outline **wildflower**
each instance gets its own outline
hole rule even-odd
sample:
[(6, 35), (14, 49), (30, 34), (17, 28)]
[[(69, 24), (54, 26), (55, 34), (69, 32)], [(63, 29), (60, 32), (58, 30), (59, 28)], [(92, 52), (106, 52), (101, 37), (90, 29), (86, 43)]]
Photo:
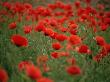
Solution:
[(4, 69), (0, 68), (0, 82), (8, 82), (8, 75), (6, 71)]
[(80, 1), (75, 1), (75, 3), (74, 3), (77, 8), (79, 8), (81, 4), (80, 5)]
[(75, 29), (70, 29), (69, 31), (72, 35), (76, 35), (77, 34), (77, 30)]
[(106, 42), (105, 43), (105, 39), (101, 36), (96, 36), (95, 39), (98, 45), (103, 46), (104, 46)]
[(9, 29), (15, 29), (16, 27), (16, 22), (13, 22), (9, 24)]
[(30, 26), (24, 26), (24, 33), (27, 34), (31, 32), (32, 31), (32, 27)]
[(67, 40), (67, 36), (66, 36), (63, 34), (59, 34), (56, 36), (56, 40), (61, 41), (61, 42), (65, 40)]
[(70, 23), (69, 28), (75, 29), (79, 26), (76, 24), (71, 24)]
[(59, 53), (57, 52), (52, 52), (51, 54), (52, 58), (59, 58)]
[(105, 44), (104, 47), (109, 54), (110, 52), (110, 44)]
[(43, 78), (39, 78), (36, 82), (52, 82), (54, 81), (50, 79), (45, 77), (41, 77)]
[(24, 5), (25, 9), (32, 9), (32, 5), (28, 3), (25, 3)]
[(18, 34), (14, 34), (16, 35), (12, 35), (11, 38), (11, 42), (17, 46), (22, 47), (23, 46), (27, 46), (28, 44), (28, 40), (24, 37)]
[(77, 75), (81, 74), (81, 69), (77, 66), (69, 66), (69, 68), (68, 66), (66, 70), (68, 74), (73, 75)]
[(100, 27), (102, 31), (106, 31), (108, 27), (109, 26), (104, 24), (100, 26)]
[(81, 38), (79, 36), (75, 35), (71, 35), (69, 38), (69, 42), (73, 45), (77, 45), (81, 43), (82, 43)]
[(62, 47), (60, 43), (58, 42), (52, 44), (53, 49), (58, 50)]
[(26, 67), (26, 65), (32, 64), (30, 62), (26, 61), (22, 61), (18, 64), (18, 68), (20, 72), (21, 71), (25, 69)]
[(101, 54), (99, 54), (93, 57), (93, 59), (94, 61), (99, 62), (102, 58)]
[(33, 79), (35, 80), (42, 77), (42, 76), (41, 72), (39, 68), (34, 66), (35, 65), (27, 65), (26, 68), (26, 72), (27, 76), (28, 76)]
[(58, 34), (57, 32), (53, 32), (53, 33), (50, 37), (53, 39), (55, 39)]
[(39, 22), (37, 26), (35, 27), (35, 31), (36, 31), (40, 32), (45, 30), (46, 27), (45, 26), (42, 22)]
[(78, 52), (81, 53), (88, 53), (89, 49), (87, 45), (81, 45), (79, 48)]
[(46, 36), (53, 36), (54, 33), (52, 29), (48, 28), (47, 28), (43, 31)]

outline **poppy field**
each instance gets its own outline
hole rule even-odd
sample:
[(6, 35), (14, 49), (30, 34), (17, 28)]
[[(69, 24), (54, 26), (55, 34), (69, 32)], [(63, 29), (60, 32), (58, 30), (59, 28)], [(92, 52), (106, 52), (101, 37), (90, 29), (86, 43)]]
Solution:
[(110, 4), (110, 0), (0, 0), (0, 82), (110, 82)]

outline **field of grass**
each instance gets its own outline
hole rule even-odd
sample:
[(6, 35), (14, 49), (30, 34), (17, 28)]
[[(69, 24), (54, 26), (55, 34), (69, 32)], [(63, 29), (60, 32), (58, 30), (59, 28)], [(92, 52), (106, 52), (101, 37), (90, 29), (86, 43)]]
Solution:
[(109, 4), (106, 5), (107, 1), (109, 2), (109, 0), (105, 0), (103, 5), (102, 2), (98, 3), (98, 0), (20, 0), (16, 1), (12, 0), (2, 0), (0, 3), (0, 82), (110, 82), (110, 26), (110, 11)]

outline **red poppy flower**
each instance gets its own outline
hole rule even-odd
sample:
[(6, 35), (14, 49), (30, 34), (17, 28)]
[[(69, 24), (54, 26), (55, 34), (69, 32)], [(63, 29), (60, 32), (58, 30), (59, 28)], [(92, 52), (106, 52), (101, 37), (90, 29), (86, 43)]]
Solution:
[(76, 24), (71, 24), (70, 23), (69, 28), (74, 29), (75, 29), (79, 26)]
[(91, 1), (92, 0), (85, 0), (85, 1), (88, 5)]
[(82, 14), (81, 17), (82, 20), (86, 20), (88, 17), (88, 15), (86, 14)]
[(79, 48), (78, 52), (81, 53), (88, 53), (89, 49), (87, 45), (81, 45)]
[(109, 26), (104, 24), (100, 26), (102, 31), (106, 31), (108, 27)]
[(64, 3), (60, 1), (56, 1), (55, 5), (59, 8), (63, 9), (65, 5), (64, 4)]
[(61, 41), (63, 41), (67, 39), (67, 36), (63, 34), (59, 34), (56, 36), (56, 40)]
[(54, 4), (47, 4), (49, 8), (53, 10), (57, 8), (58, 7)]
[(63, 32), (67, 32), (68, 29), (63, 27), (62, 27), (59, 29)]
[(53, 49), (58, 50), (62, 47), (60, 43), (58, 42), (52, 44)]
[(62, 12), (58, 11), (53, 14), (56, 16), (63, 16), (64, 14), (64, 12)]
[(52, 58), (59, 58), (59, 53), (57, 52), (52, 52), (51, 54)]
[(49, 24), (52, 26), (57, 26), (57, 24), (58, 24), (56, 19), (55, 18), (51, 18), (49, 21)]
[(25, 18), (26, 21), (30, 21), (31, 17), (32, 16), (27, 15)]
[(36, 31), (40, 32), (45, 30), (46, 27), (45, 26), (42, 22), (39, 22), (37, 26), (35, 27), (35, 31)]
[(106, 24), (110, 25), (110, 16), (105, 18), (104, 19), (105, 24)]
[(93, 59), (94, 61), (99, 62), (102, 58), (101, 54), (99, 54), (93, 57)]
[(66, 70), (68, 74), (73, 75), (77, 75), (81, 74), (81, 69), (77, 66), (69, 66), (69, 68), (68, 66)]
[(69, 20), (68, 23), (69, 25), (74, 24), (75, 24), (75, 21), (73, 20)]
[(10, 10), (11, 8), (12, 10), (12, 4), (8, 2), (3, 2), (2, 6), (3, 4), (3, 7), (5, 7)]
[(106, 42), (105, 43), (105, 39), (101, 36), (96, 36), (95, 39), (98, 45), (103, 46), (104, 46)]
[(109, 54), (110, 51), (110, 44), (105, 44), (104, 47)]
[(39, 68), (34, 66), (35, 65), (27, 65), (26, 68), (26, 72), (27, 76), (28, 76), (33, 79), (35, 80), (42, 77), (42, 76), (41, 72)]
[(73, 45), (77, 45), (81, 43), (82, 43), (81, 38), (79, 36), (75, 35), (71, 35), (69, 38), (69, 42)]
[(43, 12), (45, 8), (42, 6), (38, 6), (36, 9), (37, 13), (40, 14)]
[(19, 63), (18, 66), (19, 71), (21, 71), (25, 69), (27, 67), (25, 66), (31, 64), (31, 63), (27, 61), (23, 61)]
[(75, 29), (70, 29), (69, 31), (72, 35), (76, 35), (77, 34), (77, 30)]
[(46, 8), (42, 11), (44, 12), (41, 12), (41, 15), (44, 16), (51, 16), (52, 11), (48, 8)]
[(45, 30), (43, 31), (46, 36), (53, 36), (54, 32), (53, 30), (49, 28), (45, 28)]
[(54, 32), (53, 35), (49, 36), (53, 39), (55, 39), (58, 34), (57, 32)]
[(16, 22), (13, 22), (9, 24), (9, 29), (15, 29), (16, 27)]
[(80, 6), (80, 1), (75, 1), (75, 3), (74, 3), (77, 8), (81, 7)]
[(103, 47), (99, 53), (102, 57), (102, 58), (108, 55), (108, 53), (107, 49)]
[(59, 24), (63, 24), (68, 18), (67, 16), (63, 16), (62, 18), (57, 19), (57, 21)]
[(15, 4), (14, 9), (13, 7), (14, 12), (19, 13), (23, 13), (25, 8), (24, 5), (18, 2), (16, 3)]
[(24, 37), (18, 34), (14, 35), (12, 35), (11, 38), (11, 42), (17, 46), (22, 47), (23, 46), (27, 46), (28, 44), (28, 40)]
[(50, 79), (45, 77), (41, 77), (43, 78), (39, 78), (36, 82), (52, 82), (54, 81)]
[(32, 5), (28, 3), (24, 3), (25, 10), (26, 9), (32, 9)]
[(32, 27), (30, 26), (24, 26), (24, 33), (27, 34), (31, 32), (32, 31)]
[(68, 11), (72, 10), (72, 5), (70, 4), (66, 4), (64, 7), (65, 10)]
[(8, 82), (8, 75), (6, 71), (4, 69), (0, 68), (0, 82)]

